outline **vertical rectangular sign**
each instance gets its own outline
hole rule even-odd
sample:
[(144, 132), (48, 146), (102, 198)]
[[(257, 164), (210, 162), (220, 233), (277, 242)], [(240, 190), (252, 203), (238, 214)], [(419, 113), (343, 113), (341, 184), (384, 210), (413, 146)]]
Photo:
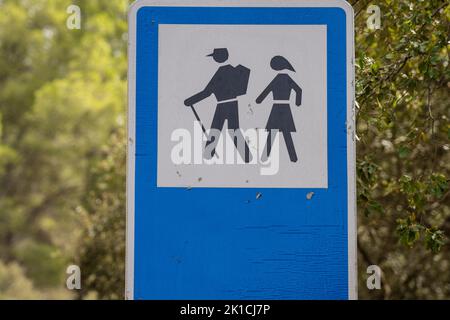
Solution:
[(296, 1), (142, 0), (132, 5), (129, 15), (129, 127), (127, 189), (127, 299), (356, 299), (356, 217), (355, 186), (353, 10), (345, 1)]

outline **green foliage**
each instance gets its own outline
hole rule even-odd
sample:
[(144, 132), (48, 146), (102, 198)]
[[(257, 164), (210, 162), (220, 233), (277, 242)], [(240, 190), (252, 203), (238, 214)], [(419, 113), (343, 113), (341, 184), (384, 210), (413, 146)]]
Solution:
[[(0, 7), (0, 264), (5, 266), (3, 272), (17, 273), (25, 291), (31, 285), (40, 297), (49, 297), (47, 293), (55, 291), (61, 298), (72, 295), (65, 288), (66, 267), (79, 259), (81, 241), (84, 234), (85, 218), (82, 213), (82, 203), (90, 191), (91, 169), (103, 156), (102, 146), (109, 141), (117, 127), (123, 126), (126, 100), (126, 13), (128, 1), (89, 0), (2, 0)], [(70, 4), (79, 4), (82, 10), (82, 30), (70, 30), (66, 27), (67, 9)], [(124, 208), (117, 208), (116, 214), (124, 217)], [(106, 248), (98, 256), (110, 254)], [(124, 259), (118, 259), (120, 266)], [(89, 278), (87, 271), (83, 276)]]
[[(447, 1), (439, 0), (418, 1), (390, 0), (376, 1), (382, 13), (380, 30), (369, 30), (365, 24), (369, 15), (365, 12), (370, 1), (355, 0), (356, 24), (356, 83), (358, 108), (357, 112), (357, 137), (358, 209), (359, 215), (358, 242), (360, 273), (360, 298), (442, 298), (450, 296), (448, 264), (450, 252), (445, 243), (450, 231), (449, 175), (450, 169), (449, 137), (448, 133), (450, 113), (449, 84), (450, 83), (448, 33), (450, 9)], [(369, 292), (365, 287), (366, 267), (372, 264), (378, 264), (383, 269), (383, 290), (376, 292)]]
[(422, 225), (417, 223), (414, 215), (410, 216), (405, 219), (397, 219), (398, 224), (397, 231), (399, 235), (401, 243), (407, 246), (412, 247), (419, 238), (421, 233), (424, 229)]
[(426, 230), (426, 240), (425, 238), (426, 243), (426, 247), (434, 253), (440, 252), (441, 248), (445, 244), (446, 240), (445, 241), (445, 236), (442, 230), (437, 230), (433, 228)]
[(22, 267), (17, 263), (4, 264), (3, 262), (0, 262), (0, 300), (30, 299), (69, 299), (70, 297), (67, 291), (59, 289), (53, 289), (47, 288), (44, 290), (39, 290), (35, 287), (30, 279), (26, 275)]
[(92, 289), (100, 299), (124, 299), (125, 271), (124, 267), (125, 253), (125, 208), (126, 198), (125, 183), (126, 161), (126, 141), (123, 128), (111, 135), (108, 144), (101, 149), (103, 155), (100, 161), (92, 164), (89, 169), (88, 192), (85, 196), (81, 213), (85, 232), (82, 237), (79, 262), (83, 272), (89, 275), (84, 284), (87, 289), (80, 293), (84, 296)]
[(443, 198), (445, 194), (449, 189), (449, 182), (446, 177), (442, 174), (432, 174), (429, 182), (427, 192), (433, 196), (434, 198), (439, 199)]
[(367, 156), (364, 160), (357, 160), (356, 168), (357, 170), (357, 198), (358, 208), (363, 211), (366, 217), (373, 213), (383, 213), (383, 208), (381, 204), (373, 199), (369, 199), (368, 196), (371, 192), (376, 187), (377, 179), (379, 171), (379, 167), (369, 159), (371, 158)]
[(40, 296), (35, 290), (32, 283), (25, 275), (22, 268), (17, 264), (6, 265), (0, 262), (0, 300), (25, 299), (36, 299)]
[(51, 245), (34, 242), (29, 242), (25, 243), (22, 243), (16, 247), (14, 253), (17, 261), (26, 266), (32, 266), (28, 272), (28, 274), (36, 286), (41, 288), (50, 287), (55, 287), (64, 282), (64, 278), (62, 277), (61, 270), (65, 270), (67, 264), (59, 248)]

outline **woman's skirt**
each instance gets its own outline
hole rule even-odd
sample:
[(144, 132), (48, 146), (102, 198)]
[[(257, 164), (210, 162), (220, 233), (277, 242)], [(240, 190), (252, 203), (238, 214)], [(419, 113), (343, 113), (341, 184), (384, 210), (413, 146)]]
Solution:
[(278, 130), (284, 132), (296, 132), (296, 128), (294, 122), (290, 106), (289, 104), (274, 104), (271, 111), (266, 128), (266, 130)]

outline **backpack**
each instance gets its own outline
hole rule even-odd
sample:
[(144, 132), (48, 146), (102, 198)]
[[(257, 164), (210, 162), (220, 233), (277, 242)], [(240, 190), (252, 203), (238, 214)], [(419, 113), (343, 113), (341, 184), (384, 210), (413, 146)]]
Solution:
[(247, 92), (249, 80), (250, 73), (250, 69), (247, 68), (241, 65), (237, 65), (239, 66), (234, 67), (234, 77), (232, 77), (236, 80), (233, 82), (233, 90), (236, 95), (237, 96), (241, 96), (246, 94)]

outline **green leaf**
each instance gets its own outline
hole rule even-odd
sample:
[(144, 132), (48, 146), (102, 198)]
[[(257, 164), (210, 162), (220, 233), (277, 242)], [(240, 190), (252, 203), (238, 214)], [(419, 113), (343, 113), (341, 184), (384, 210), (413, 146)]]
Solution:
[(443, 231), (441, 230), (436, 230), (435, 228), (431, 228), (426, 230), (425, 240), (426, 248), (430, 250), (434, 253), (438, 253), (446, 242), (446, 238)]
[(407, 158), (410, 155), (411, 151), (409, 148), (403, 146), (399, 148), (398, 153), (400, 158), (403, 159)]
[(397, 227), (397, 232), (400, 238), (400, 242), (404, 245), (411, 247), (420, 239), (420, 232), (425, 228), (419, 224), (415, 220), (415, 216), (413, 215), (405, 219), (397, 219), (398, 226)]
[(430, 179), (430, 182), (428, 188), (429, 188), (429, 192), (434, 196), (438, 198), (441, 198), (448, 189), (449, 187), (449, 183), (446, 177), (442, 174), (433, 174)]

